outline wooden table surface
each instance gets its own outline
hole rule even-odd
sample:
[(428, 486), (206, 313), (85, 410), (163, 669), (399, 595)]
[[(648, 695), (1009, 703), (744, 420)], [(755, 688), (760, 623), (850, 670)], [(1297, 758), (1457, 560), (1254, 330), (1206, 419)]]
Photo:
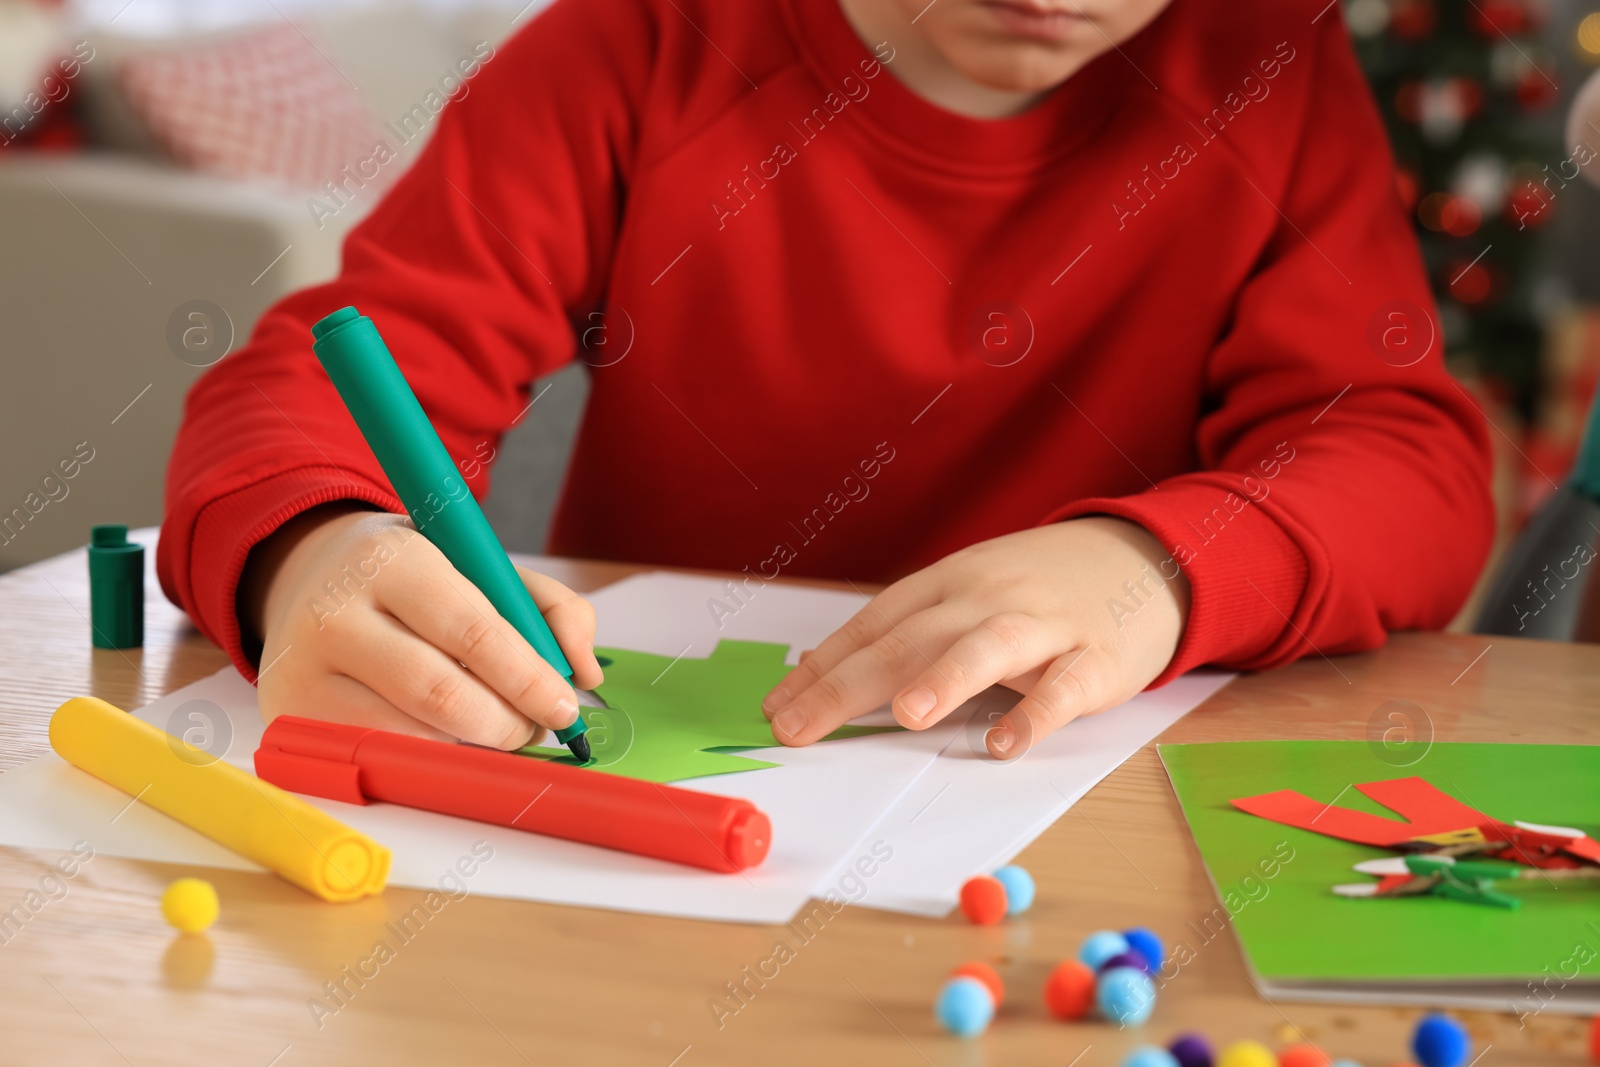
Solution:
[[(275, 877), (96, 857), (0, 948), (0, 1063), (89, 1065), (586, 1064), (697, 1067), (706, 1064), (1043, 1065), (1116, 1066), (1128, 1049), (1195, 1028), (1222, 1042), (1248, 1036), (1274, 1047), (1303, 1034), (1332, 1053), (1376, 1067), (1402, 1062), (1415, 1010), (1268, 1003), (1252, 991), (1234, 938), (1212, 940), (1163, 992), (1151, 1022), (1140, 1031), (1048, 1019), (1038, 997), (1046, 972), (1091, 930), (1144, 924), (1173, 936), (1218, 905), (1152, 745), (1091, 792), (1020, 857), (1039, 882), (1039, 900), (1028, 916), (989, 929), (849, 907), (836, 915), (719, 1027), (710, 1004), (770, 953), (783, 928), (707, 923), (472, 897), (450, 903), (331, 1016), (310, 1009), (424, 894), (400, 888), (353, 905), (325, 905)], [(1451, 635), (1402, 635), (1372, 655), (1308, 659), (1288, 668), (1238, 679), (1162, 736), (1164, 742), (1281, 738), (1364, 739), (1390, 725), (1377, 710), (1390, 700), (1413, 700), (1428, 716), (1419, 728), (1441, 741), (1593, 742), (1600, 723), (1600, 648)], [(45, 752), (47, 716), (64, 699), (89, 692), (128, 709), (225, 667), (227, 660), (151, 587), (142, 651), (91, 650), (87, 630), (87, 580), (81, 551), (0, 576), (0, 770)], [(1582, 1064), (1584, 1021), (1545, 1012), (1520, 1029), (1513, 1015), (1463, 1014), (1485, 1052), (1477, 1065)], [(993, 960), (1009, 985), (1009, 1000), (985, 1037), (965, 1042), (943, 1035), (930, 1014), (935, 990), (951, 967), (972, 957)], [(212, 880), (223, 900), (221, 920), (202, 937), (176, 937), (159, 916), (158, 895), (169, 879), (194, 872)], [(0, 913), (37, 888), (55, 854), (0, 848)], [(578, 589), (593, 590), (633, 571), (624, 565), (568, 562), (550, 571)]]

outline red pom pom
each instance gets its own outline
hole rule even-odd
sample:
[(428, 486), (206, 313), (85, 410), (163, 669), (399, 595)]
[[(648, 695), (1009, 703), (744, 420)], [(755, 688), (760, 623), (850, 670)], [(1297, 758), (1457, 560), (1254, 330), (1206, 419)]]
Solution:
[(963, 912), (970, 921), (979, 925), (995, 925), (1006, 915), (1008, 905), (1005, 890), (1001, 882), (991, 876), (981, 875), (969, 879), (963, 886), (960, 893), (960, 905)]
[(1087, 965), (1075, 959), (1069, 959), (1058, 965), (1050, 974), (1044, 988), (1044, 997), (1047, 1008), (1056, 1017), (1062, 1019), (1079, 1019), (1088, 1013), (1095, 1000), (1095, 974)]
[(973, 960), (959, 966), (950, 973), (949, 977), (971, 977), (981, 982), (989, 989), (997, 1008), (1004, 1002), (1005, 989), (1001, 977), (994, 967), (980, 960)]
[(1284, 1049), (1278, 1054), (1278, 1067), (1330, 1067), (1330, 1058), (1320, 1050), (1311, 1044), (1297, 1044)]
[(1591, 1020), (1588, 1046), (1590, 1059), (1600, 1064), (1600, 1015)]

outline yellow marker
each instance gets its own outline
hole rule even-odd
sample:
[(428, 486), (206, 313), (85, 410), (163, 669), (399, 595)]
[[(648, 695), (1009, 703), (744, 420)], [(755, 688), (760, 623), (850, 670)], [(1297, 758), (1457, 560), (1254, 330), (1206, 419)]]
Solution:
[(389, 850), (302, 800), (164, 732), (97, 698), (81, 697), (66, 701), (52, 716), (48, 735), (53, 749), (67, 761), (323, 899), (340, 903), (382, 891), (392, 862)]

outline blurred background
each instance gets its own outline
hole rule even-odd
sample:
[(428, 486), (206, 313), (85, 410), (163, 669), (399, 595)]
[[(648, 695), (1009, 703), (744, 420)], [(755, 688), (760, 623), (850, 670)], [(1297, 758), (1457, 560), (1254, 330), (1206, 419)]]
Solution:
[[(470, 89), (470, 73), (548, 0), (0, 0), (0, 456), (0, 572), (83, 543), (92, 522), (158, 523), (165, 461), (190, 381), (244, 340), (260, 312), (282, 294), (333, 274), (341, 237), (417, 154), (445, 101)], [(1449, 363), (1495, 425), (1503, 543), (1567, 476), (1600, 373), (1600, 191), (1579, 176), (1599, 173), (1600, 11), (1576, 0), (1338, 0), (1383, 113), (1397, 159), (1396, 193), (1413, 220), (1437, 294)], [(540, 551), (585, 391), (582, 373), (573, 368), (537, 386), (535, 407), (503, 443), (487, 510), (510, 549)]]

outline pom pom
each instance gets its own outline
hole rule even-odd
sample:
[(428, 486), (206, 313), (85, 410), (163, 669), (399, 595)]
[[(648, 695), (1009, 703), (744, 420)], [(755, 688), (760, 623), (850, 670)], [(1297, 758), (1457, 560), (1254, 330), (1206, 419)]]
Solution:
[(1223, 1049), (1217, 1061), (1217, 1067), (1277, 1067), (1277, 1060), (1271, 1051), (1259, 1043), (1247, 1040), (1235, 1042)]
[(1159, 972), (1165, 961), (1165, 947), (1160, 937), (1148, 928), (1136, 927), (1123, 932), (1124, 937), (1132, 951), (1143, 957), (1147, 965), (1145, 969), (1150, 973)]
[(1118, 967), (1130, 967), (1147, 974), (1151, 971), (1144, 956), (1137, 952), (1130, 950), (1111, 957), (1102, 963), (1098, 969), (1102, 972)]
[(1129, 951), (1129, 944), (1121, 934), (1106, 929), (1092, 934), (1082, 943), (1078, 955), (1078, 959), (1093, 970), (1099, 970), (1104, 963), (1112, 957)]
[(197, 933), (206, 929), (214, 923), (219, 913), (219, 900), (214, 887), (208, 882), (195, 878), (181, 878), (170, 884), (164, 892), (161, 901), (162, 913), (168, 923), (184, 933)]
[(1022, 867), (1015, 865), (1008, 865), (995, 871), (993, 877), (1001, 883), (1005, 891), (1007, 902), (1007, 914), (1013, 916), (1026, 912), (1033, 904), (1036, 892), (1035, 884), (1030, 874)]
[(999, 923), (1006, 913), (1007, 907), (1006, 891), (1002, 883), (993, 877), (980, 875), (969, 879), (962, 887), (960, 893), (960, 908), (970, 921), (979, 925), (993, 925)]
[(936, 1016), (945, 1029), (958, 1036), (969, 1037), (981, 1034), (988, 1026), (994, 1015), (995, 1002), (987, 987), (977, 979), (963, 976), (950, 979), (942, 988), (935, 1005)]
[(1422, 1067), (1459, 1067), (1466, 1062), (1471, 1050), (1471, 1041), (1462, 1025), (1449, 1016), (1441, 1014), (1429, 1014), (1420, 1020), (1412, 1038), (1412, 1050)]
[(1149, 1019), (1155, 1005), (1156, 996), (1154, 984), (1142, 971), (1134, 968), (1121, 967), (1102, 972), (1096, 985), (1096, 1003), (1101, 1013), (1106, 1019), (1124, 1027), (1141, 1025)]
[(1208, 1042), (1200, 1034), (1183, 1034), (1169, 1045), (1169, 1050), (1177, 1061), (1180, 1067), (1213, 1067), (1212, 1053)]
[(970, 977), (982, 982), (989, 990), (997, 1008), (1004, 1003), (1005, 991), (1003, 980), (994, 967), (980, 960), (974, 960), (962, 964), (953, 970), (949, 977)]
[(1290, 1046), (1280, 1051), (1278, 1055), (1279, 1067), (1331, 1067), (1330, 1058), (1314, 1045), (1303, 1043)]
[(1072, 1020), (1080, 1018), (1087, 1014), (1094, 1001), (1096, 981), (1095, 976), (1088, 966), (1077, 960), (1065, 960), (1050, 973), (1044, 988), (1044, 997), (1047, 1008), (1056, 1018)]
[(1169, 1051), (1157, 1047), (1145, 1046), (1134, 1049), (1122, 1062), (1122, 1067), (1179, 1067), (1178, 1062)]

